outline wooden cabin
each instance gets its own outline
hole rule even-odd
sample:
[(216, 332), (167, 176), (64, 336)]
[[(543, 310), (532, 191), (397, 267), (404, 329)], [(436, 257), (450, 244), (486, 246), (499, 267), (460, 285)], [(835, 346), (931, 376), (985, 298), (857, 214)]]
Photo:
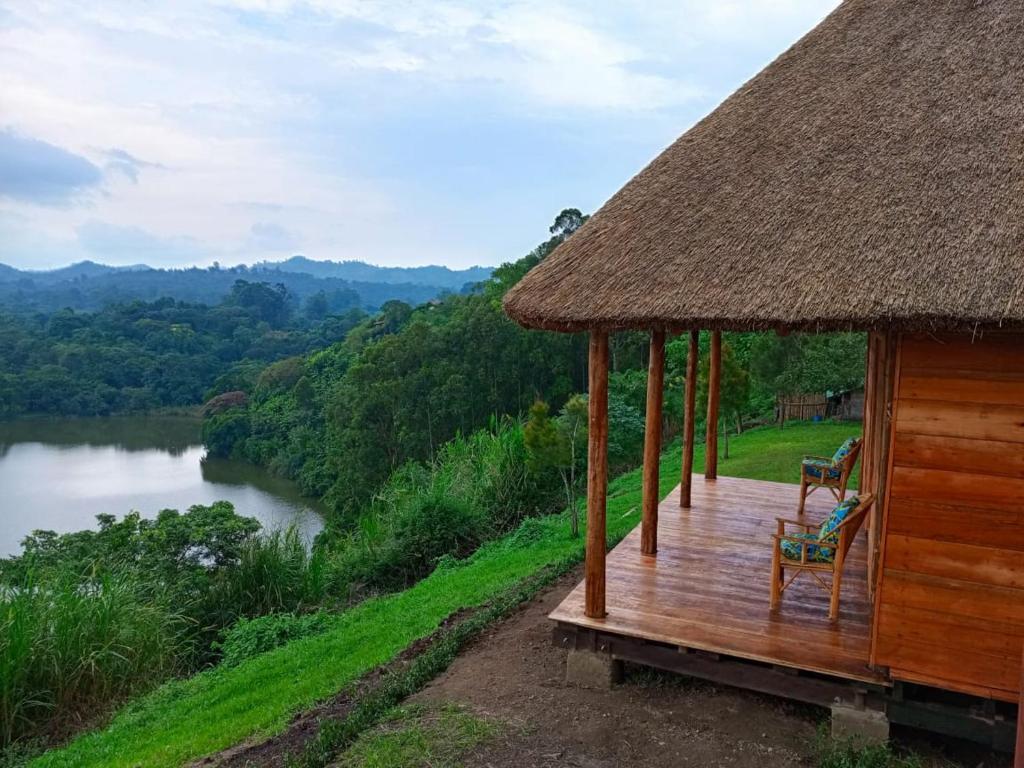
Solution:
[[(629, 660), (854, 711), (1012, 747), (1020, 709), (1024, 621), (1024, 98), (1024, 10), (1014, 0), (952, 0), (939, 4), (900, 0), (846, 0), (829, 17), (657, 157), (507, 295), (505, 311), (525, 327), (590, 334), (590, 417), (585, 581), (552, 613), (559, 641), (608, 661)], [(793, 517), (799, 504), (796, 486), (717, 476), (715, 431), (709, 432), (704, 474), (693, 473), (694, 399), (698, 331), (711, 331), (709, 421), (714, 424), (721, 331), (737, 330), (788, 332), (865, 331), (867, 336), (861, 489), (876, 500), (848, 552), (837, 620), (828, 621), (828, 597), (812, 581), (792, 584), (775, 612), (768, 607), (776, 517)], [(622, 543), (606, 553), (608, 336), (622, 329), (650, 331), (651, 345), (642, 522)], [(691, 335), (684, 431), (684, 469), (679, 488), (663, 500), (657, 494), (665, 339), (676, 332)], [(811, 495), (803, 516), (817, 522), (830, 508), (826, 494)]]

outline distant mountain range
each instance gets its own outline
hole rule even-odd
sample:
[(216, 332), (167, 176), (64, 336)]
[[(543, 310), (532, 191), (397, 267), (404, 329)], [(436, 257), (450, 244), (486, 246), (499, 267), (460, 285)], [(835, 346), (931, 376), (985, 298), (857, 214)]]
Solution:
[(372, 310), (393, 299), (419, 304), (444, 294), (461, 292), (489, 277), (493, 269), (484, 267), (454, 270), (441, 266), (404, 267), (381, 267), (357, 261), (333, 262), (312, 260), (301, 255), (280, 262), (263, 262), (248, 266), (216, 268), (157, 269), (145, 265), (111, 266), (85, 261), (54, 270), (20, 270), (0, 263), (0, 309), (50, 312), (67, 307), (91, 312), (111, 303), (172, 297), (178, 300), (216, 304), (227, 294), (236, 280), (283, 283), (300, 302), (323, 290), (333, 312), (356, 306)]
[(382, 267), (359, 261), (318, 261), (297, 255), (281, 262), (264, 262), (253, 265), (258, 268), (308, 274), (320, 277), (330, 277), (354, 281), (396, 284), (408, 283), (420, 285), (440, 286), (457, 291), (462, 290), (467, 283), (477, 283), (490, 278), (493, 268), (477, 266), (462, 270), (453, 270), (443, 266), (434, 265), (413, 267)]

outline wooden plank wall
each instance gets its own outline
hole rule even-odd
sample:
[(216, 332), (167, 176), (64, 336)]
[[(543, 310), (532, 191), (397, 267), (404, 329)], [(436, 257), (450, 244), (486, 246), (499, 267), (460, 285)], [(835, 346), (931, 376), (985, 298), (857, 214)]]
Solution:
[(893, 677), (1016, 702), (1021, 680), (1021, 649), (1024, 642), (1024, 335), (991, 333), (972, 339), (971, 335), (907, 336), (900, 343), (890, 479), (872, 657), (873, 664), (888, 666)]

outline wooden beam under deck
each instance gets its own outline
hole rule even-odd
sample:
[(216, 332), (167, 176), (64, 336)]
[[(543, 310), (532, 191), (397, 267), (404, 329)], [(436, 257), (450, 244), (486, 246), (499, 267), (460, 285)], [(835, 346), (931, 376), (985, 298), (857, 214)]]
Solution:
[[(691, 511), (685, 515), (669, 513), (677, 506), (675, 492), (662, 505), (657, 559), (641, 556), (638, 527), (607, 555), (606, 616), (598, 619), (586, 615), (583, 586), (577, 587), (550, 616), (559, 622), (645, 640), (723, 654), (872, 683), (883, 683), (886, 677), (868, 667), (870, 612), (867, 588), (866, 544), (859, 536), (848, 554), (838, 621), (828, 622), (829, 596), (805, 575), (788, 588), (777, 612), (768, 611), (772, 534), (777, 516), (794, 518), (798, 502), (798, 485), (722, 477), (715, 483), (694, 483)], [(814, 495), (809, 499), (805, 519), (816, 524), (826, 516), (832, 504), (822, 496)]]

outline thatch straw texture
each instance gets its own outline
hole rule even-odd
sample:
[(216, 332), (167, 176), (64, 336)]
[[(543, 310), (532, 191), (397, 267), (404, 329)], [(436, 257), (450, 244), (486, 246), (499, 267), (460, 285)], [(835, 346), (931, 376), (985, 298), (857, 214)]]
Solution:
[(592, 219), (509, 292), (504, 305), (509, 315), (526, 326), (566, 331), (593, 328), (695, 327), (733, 329), (797, 328), (818, 330), (867, 327), (957, 328), (1024, 324), (1024, 4), (1019, 0), (847, 0), (821, 24), (674, 143), (604, 205)]

